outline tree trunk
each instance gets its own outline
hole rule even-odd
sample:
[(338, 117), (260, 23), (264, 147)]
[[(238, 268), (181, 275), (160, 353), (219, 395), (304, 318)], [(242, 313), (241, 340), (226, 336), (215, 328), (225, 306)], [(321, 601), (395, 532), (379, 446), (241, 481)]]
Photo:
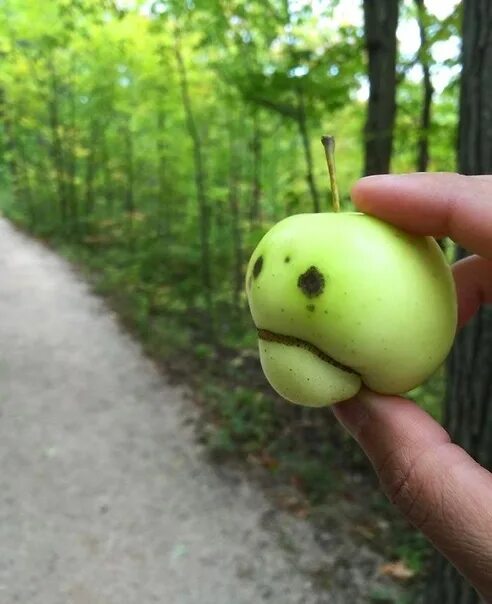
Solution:
[(431, 79), (429, 53), (426, 28), (425, 26), (426, 18), (426, 9), (424, 0), (414, 0), (417, 8), (417, 17), (420, 34), (420, 38), (419, 61), (421, 65), (423, 73), (423, 97), (418, 134), (416, 167), (418, 172), (427, 172), (429, 161), (429, 133), (431, 122), (431, 109), (434, 90)]
[(103, 175), (103, 183), (102, 183), (106, 205), (106, 208), (109, 216), (113, 216), (114, 202), (114, 195), (113, 184), (110, 161), (108, 150), (107, 134), (103, 134), (101, 148), (101, 159)]
[(242, 237), (240, 218), (240, 194), (239, 190), (240, 172), (240, 160), (236, 138), (233, 123), (229, 127), (229, 192), (228, 196), (231, 225), (232, 263), (232, 301), (233, 312), (236, 319), (240, 316), (240, 296), (243, 289), (243, 260)]
[[(195, 182), (199, 214), (199, 232), (201, 251), (201, 275), (209, 318), (212, 318), (212, 302), (211, 259), (209, 238), (210, 234), (210, 208), (206, 191), (205, 165), (203, 158), (202, 141), (196, 124), (190, 95), (186, 68), (181, 53), (178, 34), (176, 34), (174, 48), (180, 82), (182, 100), (185, 113), (188, 132), (192, 142), (193, 152)], [(209, 335), (213, 327), (208, 323)]]
[(9, 168), (12, 197), (17, 204), (20, 200), (19, 166), (16, 153), (15, 152), (15, 142), (13, 134), (13, 128), (11, 119), (7, 108), (4, 90), (0, 88), (0, 121), (3, 126), (3, 139), (2, 150), (6, 160), (6, 164)]
[(396, 111), (396, 65), (397, 43), (396, 33), (398, 22), (400, 0), (364, 0), (363, 4), (364, 10), (365, 44), (368, 55), (368, 72), (370, 89), (365, 130), (365, 175), (388, 173), (390, 169), (394, 126)]
[(16, 135), (16, 145), (19, 157), (18, 165), (19, 175), (19, 190), (26, 208), (27, 214), (29, 218), (30, 229), (34, 227), (36, 222), (36, 215), (32, 191), (33, 189), (29, 172), (29, 163), (22, 137)]
[[(492, 355), (492, 310), (484, 306), (470, 324), (459, 333), (448, 363), (449, 374), (445, 408), (445, 424), (455, 442), (464, 447), (479, 463), (492, 470), (492, 374), (490, 370)], [(461, 84), (458, 156), (459, 171), (464, 174), (492, 174), (492, 3), (483, 1), (465, 0), (464, 7), (462, 59), (463, 65)], [(448, 604), (476, 604), (481, 601), (476, 593), (449, 564), (437, 556), (435, 562), (436, 570), (429, 579), (428, 603), (444, 602)], [(457, 258), (466, 257), (467, 251), (458, 248)]]
[(28, 163), (23, 142), (17, 128), (16, 123), (15, 116), (12, 116), (7, 105), (4, 90), (0, 88), (0, 124), (3, 124), (3, 142), (2, 149), (6, 157), (6, 164), (9, 170), (10, 174), (11, 187), (13, 200), (17, 204), (23, 203), (26, 208), (26, 213), (29, 218), (30, 226), (33, 227), (35, 222), (35, 213), (32, 192), (31, 181), (28, 169)]
[(125, 210), (129, 215), (130, 223), (135, 210), (134, 195), (134, 154), (133, 135), (129, 121), (129, 117), (124, 129), (125, 159), (126, 178), (125, 199)]
[(163, 109), (160, 106), (157, 110), (157, 128), (156, 147), (157, 155), (158, 203), (157, 214), (159, 222), (157, 226), (157, 230), (159, 234), (163, 234), (167, 237), (169, 236), (171, 227), (170, 206), (169, 199), (167, 198), (169, 194), (166, 189), (166, 148), (164, 142), (164, 136), (165, 118)]
[(58, 81), (52, 57), (48, 63), (51, 82), (51, 93), (48, 102), (48, 106), (51, 134), (51, 151), (52, 155), (56, 181), (61, 222), (64, 227), (67, 221), (67, 195), (65, 179), (65, 165), (63, 148), (60, 133), (59, 102)]
[(66, 148), (66, 161), (67, 195), (71, 218), (72, 227), (76, 232), (78, 229), (79, 213), (78, 202), (78, 193), (76, 184), (77, 164), (76, 148), (77, 146), (77, 113), (76, 108), (75, 71), (76, 65), (74, 59), (71, 62), (71, 69), (72, 79), (69, 85), (68, 93), (69, 111), (69, 129), (66, 137), (67, 141)]
[(87, 221), (94, 212), (95, 198), (94, 183), (96, 171), (96, 150), (98, 139), (98, 124), (94, 119), (90, 125), (90, 132), (88, 144), (88, 152), (86, 160), (85, 183), (85, 216)]
[(134, 221), (135, 205), (134, 188), (135, 180), (134, 157), (134, 148), (133, 133), (131, 129), (131, 116), (127, 116), (125, 125), (123, 130), (126, 178), (125, 195), (124, 193), (125, 203), (125, 211), (127, 215), (128, 225), (128, 232), (127, 230), (129, 248), (135, 247)]
[(266, 173), (268, 176), (265, 183), (265, 187), (269, 185), (268, 203), (264, 205), (270, 209), (268, 218), (276, 222), (281, 218), (285, 217), (285, 209), (283, 200), (279, 200), (279, 165), (281, 165), (281, 160), (279, 160), (278, 153), (266, 153)]
[(263, 143), (261, 135), (259, 112), (257, 108), (253, 115), (253, 137), (251, 143), (251, 150), (253, 157), (253, 166), (251, 188), (251, 203), (249, 213), (250, 226), (261, 223), (261, 168), (263, 148)]
[(310, 143), (307, 124), (307, 118), (303, 92), (301, 88), (297, 89), (298, 104), (297, 111), (298, 118), (297, 120), (305, 157), (306, 169), (306, 177), (313, 204), (313, 212), (321, 212), (319, 193), (316, 184), (314, 173), (313, 163)]
[(262, 139), (259, 116), (259, 111), (255, 109), (253, 117), (253, 134), (251, 148), (253, 157), (252, 184), (252, 191), (250, 211), (250, 221), (251, 225), (260, 224), (262, 219), (261, 202), (261, 193), (262, 195), (261, 184), (262, 148), (263, 148)]

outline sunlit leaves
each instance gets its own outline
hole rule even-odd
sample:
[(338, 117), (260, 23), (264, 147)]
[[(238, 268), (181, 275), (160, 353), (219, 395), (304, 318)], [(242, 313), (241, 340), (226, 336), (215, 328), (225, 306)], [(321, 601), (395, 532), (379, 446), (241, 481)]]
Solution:
[[(60, 188), (65, 188), (68, 222), (63, 236), (88, 236), (100, 241), (106, 220), (116, 220), (121, 244), (145, 233), (149, 238), (188, 241), (191, 257), (184, 262), (186, 244), (180, 249), (179, 267), (186, 268), (195, 287), (199, 252), (197, 237), (198, 211), (194, 202), (193, 151), (186, 125), (174, 48), (178, 35), (198, 132), (202, 140), (211, 210), (211, 235), (220, 287), (227, 287), (231, 263), (230, 180), (238, 194), (239, 218), (245, 249), (244, 257), (265, 225), (288, 214), (312, 208), (306, 179), (305, 156), (300, 141), (299, 119), (302, 111), (312, 151), (313, 172), (324, 208), (327, 186), (323, 154), (317, 146), (320, 133), (328, 130), (338, 137), (340, 187), (345, 193), (361, 171), (361, 136), (365, 107), (358, 97), (366, 69), (361, 28), (342, 16), (335, 2), (264, 0), (57, 0), (4, 0), (0, 8), (0, 89), (4, 96), (3, 114), (9, 121), (11, 145), (2, 158), (17, 162), (18, 170), (30, 187), (40, 228), (55, 230), (61, 227)], [(412, 169), (416, 131), (413, 125), (420, 103), (418, 83), (410, 80), (400, 87), (396, 166)], [(435, 98), (431, 141), (434, 167), (449, 167), (449, 147), (454, 137), (456, 85)], [(428, 22), (430, 52), (458, 32), (455, 13), (439, 24), (434, 18)], [(249, 224), (254, 187), (259, 185), (263, 224)], [(261, 141), (261, 158), (255, 185), (254, 128)], [(402, 20), (415, 19), (411, 9)], [(8, 184), (6, 167), (0, 176)], [(148, 217), (143, 224), (137, 218), (142, 214)], [(135, 207), (128, 213), (130, 196)]]

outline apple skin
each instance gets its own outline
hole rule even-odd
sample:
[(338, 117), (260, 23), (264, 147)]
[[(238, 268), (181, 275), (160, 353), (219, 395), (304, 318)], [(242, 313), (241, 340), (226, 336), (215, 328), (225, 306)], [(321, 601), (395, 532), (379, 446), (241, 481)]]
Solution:
[(433, 238), (409, 234), (374, 217), (357, 212), (293, 215), (276, 224), (264, 236), (251, 256), (246, 273), (246, 290), (253, 321), (259, 332), (260, 360), (266, 377), (277, 392), (291, 402), (309, 406), (325, 406), (351, 398), (364, 385), (374, 391), (386, 394), (402, 394), (419, 385), (437, 370), (448, 354), (456, 332), (457, 320), (456, 292), (450, 268), (441, 250)]

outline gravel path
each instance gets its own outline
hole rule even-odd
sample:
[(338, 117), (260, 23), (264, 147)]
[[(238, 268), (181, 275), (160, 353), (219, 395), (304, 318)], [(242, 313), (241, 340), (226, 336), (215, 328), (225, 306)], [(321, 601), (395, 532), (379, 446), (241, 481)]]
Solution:
[(238, 471), (210, 465), (192, 433), (196, 410), (180, 389), (169, 385), (131, 337), (120, 329), (113, 315), (63, 259), (0, 220), (0, 562), (0, 604), (262, 604), (362, 604), (375, 601), (397, 601), (393, 586), (379, 576), (380, 557), (350, 536), (359, 521), (346, 503), (333, 500), (325, 505), (323, 527), (314, 532), (309, 524), (277, 508), (274, 496), (289, 497), (288, 489), (267, 498)]
[[(202, 450), (194, 441), (189, 419), (192, 405), (184, 399), (183, 392), (168, 385), (132, 339), (121, 331), (103, 303), (92, 295), (67, 264), (45, 248), (15, 231), (6, 221), (1, 220), (0, 229), (0, 455), (2, 471), (0, 497), (0, 602), (30, 604), (240, 604), (264, 602), (305, 604), (336, 601), (316, 595), (307, 574), (295, 566), (268, 520), (271, 510), (262, 495), (242, 479), (225, 480), (204, 459)], [(309, 544), (309, 527), (296, 524), (301, 539)]]

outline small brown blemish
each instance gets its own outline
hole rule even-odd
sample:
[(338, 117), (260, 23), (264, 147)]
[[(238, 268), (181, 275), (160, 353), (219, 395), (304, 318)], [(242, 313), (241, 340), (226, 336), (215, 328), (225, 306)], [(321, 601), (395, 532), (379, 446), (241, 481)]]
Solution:
[(290, 256), (286, 256), (284, 261), (286, 262), (284, 263), (289, 263), (291, 259)]
[(306, 306), (306, 309), (311, 312), (314, 312), (315, 308), (315, 305), (314, 304), (310, 304)]
[(262, 269), (263, 265), (263, 257), (261, 254), (257, 259), (254, 264), (252, 273), (254, 278), (256, 279), (259, 275)]
[(322, 294), (325, 286), (325, 279), (321, 272), (314, 266), (310, 266), (303, 274), (299, 276), (297, 284), (298, 286), (308, 298), (313, 298)]

